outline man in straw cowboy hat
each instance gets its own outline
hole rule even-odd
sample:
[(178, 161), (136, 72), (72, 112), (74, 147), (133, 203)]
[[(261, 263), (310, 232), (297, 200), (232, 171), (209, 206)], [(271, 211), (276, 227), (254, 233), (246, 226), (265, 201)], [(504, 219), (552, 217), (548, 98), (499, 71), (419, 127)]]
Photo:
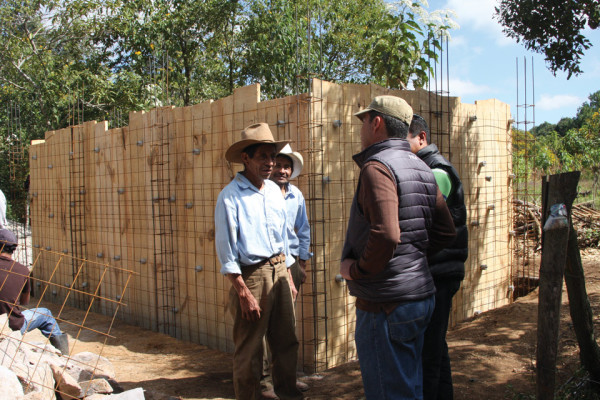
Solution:
[(421, 355), (424, 333), (434, 308), (435, 287), (427, 263), (427, 252), (450, 243), (456, 235), (451, 216), (433, 175), (428, 166), (412, 153), (406, 137), (413, 114), (412, 108), (403, 99), (393, 96), (377, 96), (367, 108), (355, 114), (362, 121), (361, 136), (362, 151), (353, 157), (361, 170), (354, 199), (352, 203), (340, 269), (341, 275), (346, 279), (351, 295), (357, 297), (355, 339), (366, 399), (422, 399), (422, 374)]
[[(307, 215), (305, 199), (301, 191), (294, 185), (289, 182), (301, 174), (303, 167), (303, 156), (298, 152), (293, 151), (288, 143), (277, 156), (273, 172), (270, 179), (278, 185), (285, 200), (287, 212), (287, 229), (290, 252), (296, 261), (290, 268), (294, 285), (298, 291), (306, 278), (306, 261), (314, 255), (309, 251), (310, 243), (310, 228)], [(263, 363), (263, 372), (261, 380), (262, 394), (264, 398), (275, 398), (270, 373), (270, 356), (265, 345), (265, 351)], [(307, 384), (298, 380), (296, 384), (299, 390), (305, 391), (309, 388)]]
[(268, 179), (273, 170), (276, 155), (289, 141), (275, 141), (267, 123), (249, 125), (242, 133), (242, 139), (229, 147), (225, 155), (226, 161), (244, 163), (244, 168), (219, 194), (215, 211), (215, 241), (222, 272), (232, 283), (229, 299), (229, 306), (234, 318), (233, 336), (235, 347), (233, 359), (233, 373), (234, 387), (237, 399), (259, 399), (261, 395), (260, 383), (263, 355), (263, 338), (265, 334), (273, 356), (273, 382), (275, 392), (280, 399), (301, 399), (302, 395), (296, 387), (296, 370), (298, 343), (295, 332), (294, 300), (297, 293), (288, 267), (294, 263), (294, 259), (289, 253), (287, 233), (285, 201), (278, 186)]

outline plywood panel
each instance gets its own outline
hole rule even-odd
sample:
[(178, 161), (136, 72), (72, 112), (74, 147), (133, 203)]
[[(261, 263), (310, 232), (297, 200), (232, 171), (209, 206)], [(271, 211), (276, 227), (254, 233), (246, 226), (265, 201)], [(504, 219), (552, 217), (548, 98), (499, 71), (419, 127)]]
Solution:
[[(509, 302), (511, 248), (508, 233), (512, 209), (511, 166), (508, 106), (496, 100), (480, 101), (472, 105), (424, 91), (389, 90), (375, 85), (335, 84), (314, 79), (309, 93), (261, 102), (259, 84), (236, 89), (231, 97), (183, 108), (168, 107), (130, 114), (130, 125), (108, 131), (106, 123), (87, 122), (81, 127), (46, 133), (46, 141), (31, 146), (31, 209), (34, 251), (44, 261), (36, 276), (49, 278), (58, 258), (51, 252), (80, 247), (89, 260), (137, 272), (124, 298), (129, 308), (120, 316), (129, 322), (226, 351), (232, 351), (231, 321), (225, 310), (230, 283), (220, 274), (214, 241), (214, 209), (218, 194), (243, 166), (224, 161), (224, 151), (240, 137), (241, 129), (254, 122), (268, 122), (276, 138), (292, 140), (294, 150), (302, 152), (305, 160), (304, 172), (295, 182), (305, 195), (311, 225), (313, 258), (309, 263), (309, 275), (297, 303), (298, 335), (301, 340), (301, 364), (308, 370), (319, 370), (357, 357), (353, 339), (355, 316), (354, 298), (348, 295), (345, 283), (336, 281), (349, 211), (360, 171), (351, 157), (360, 151), (360, 122), (353, 114), (368, 105), (374, 96), (387, 93), (403, 97), (431, 123), (431, 139), (455, 165), (464, 183), (469, 219), (469, 253), (464, 284), (454, 300), (452, 322)], [(125, 283), (125, 274), (99, 266), (83, 269), (79, 281), (87, 283), (90, 294), (101, 284), (105, 298), (116, 299)], [(76, 156), (76, 139), (79, 128), (84, 191), (81, 195), (83, 220), (79, 225), (68, 219), (75, 215), (70, 208), (78, 171), (68, 155)], [(85, 243), (77, 243), (70, 233), (78, 226), (85, 227)], [(74, 273), (69, 265), (58, 277), (65, 284)], [(100, 310), (110, 315), (116, 304), (107, 301)], [(89, 297), (78, 304), (84, 308), (91, 302)], [(485, 169), (478, 166), (481, 161), (487, 161)]]

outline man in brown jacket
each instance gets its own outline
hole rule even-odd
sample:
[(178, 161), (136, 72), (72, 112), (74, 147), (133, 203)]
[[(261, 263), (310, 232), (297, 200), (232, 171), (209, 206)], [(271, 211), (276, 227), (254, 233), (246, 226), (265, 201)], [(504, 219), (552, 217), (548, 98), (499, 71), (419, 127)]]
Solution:
[(406, 137), (413, 114), (412, 108), (402, 99), (394, 96), (377, 96), (367, 108), (355, 114), (362, 121), (361, 138), (362, 151), (353, 158), (361, 169), (357, 190), (352, 204), (340, 270), (348, 285), (351, 295), (356, 296), (356, 321), (355, 340), (367, 399), (421, 399), (423, 390), (421, 356), (424, 332), (433, 311), (435, 287), (427, 263), (427, 252), (443, 247), (455, 239), (455, 231), (451, 216), (430, 168), (412, 153)]

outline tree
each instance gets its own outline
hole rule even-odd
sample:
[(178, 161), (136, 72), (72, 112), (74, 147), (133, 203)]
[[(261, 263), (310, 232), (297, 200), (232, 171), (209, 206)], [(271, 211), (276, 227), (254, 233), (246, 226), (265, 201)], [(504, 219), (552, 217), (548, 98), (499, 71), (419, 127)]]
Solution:
[(548, 122), (543, 122), (543, 123), (532, 128), (531, 131), (532, 134), (537, 137), (542, 136), (546, 136), (556, 131), (556, 124), (552, 124)]
[[(420, 0), (416, 0), (408, 6), (402, 1), (395, 5), (383, 0), (366, 0), (359, 7), (351, 0), (309, 0), (305, 2), (288, 2), (281, 0), (109, 0), (100, 2), (83, 0), (2, 0), (0, 6), (0, 105), (17, 109), (20, 115), (18, 132), (10, 131), (11, 119), (8, 113), (0, 112), (0, 159), (5, 160), (16, 143), (26, 147), (30, 140), (43, 138), (46, 131), (59, 129), (89, 120), (110, 120), (117, 115), (116, 126), (128, 125), (128, 112), (169, 104), (183, 106), (226, 96), (238, 86), (261, 82), (264, 97), (278, 97), (307, 91), (308, 78), (315, 76), (338, 82), (374, 82), (393, 87), (402, 87), (412, 81), (416, 87), (427, 82), (440, 45), (436, 38), (447, 33), (452, 24), (447, 12), (426, 14)], [(28, 171), (27, 157), (23, 156), (16, 170)]]
[[(582, 153), (583, 161), (582, 163), (584, 168), (588, 168), (591, 172), (593, 176), (593, 195), (594, 203), (600, 180), (600, 106), (596, 102), (596, 109), (585, 122), (580, 130), (585, 139), (585, 147)], [(594, 94), (600, 93), (599, 91)]]
[(584, 102), (578, 109), (576, 119), (579, 127), (583, 126), (586, 122), (593, 118), (595, 113), (597, 113), (600, 108), (600, 90), (588, 95), (588, 102)]
[(577, 124), (577, 120), (574, 118), (566, 117), (562, 117), (556, 125), (555, 129), (556, 131), (559, 135), (564, 137), (567, 133), (569, 131), (572, 129), (577, 129), (581, 126)]
[(99, 44), (107, 51), (113, 52), (116, 58), (112, 65), (114, 71), (127, 72), (137, 77), (148, 85), (157, 85), (169, 91), (161, 94), (162, 100), (166, 103), (182, 106), (186, 106), (205, 99), (222, 97), (232, 92), (232, 84), (228, 85), (226, 64), (222, 56), (225, 32), (231, 15), (239, 9), (237, 0), (213, 0), (205, 1), (139, 0), (122, 2), (118, 0), (109, 5), (111, 12), (105, 23), (107, 28), (98, 38)]
[(264, 85), (264, 93), (268, 96), (282, 96), (294, 93), (297, 84), (306, 84), (297, 80), (298, 75), (304, 78), (315, 75), (328, 81), (365, 83), (372, 82), (394, 88), (406, 87), (411, 82), (416, 86), (424, 85), (432, 73), (431, 64), (436, 61), (440, 46), (439, 37), (448, 33), (453, 25), (449, 12), (443, 11), (427, 14), (420, 1), (411, 2), (409, 7), (403, 2), (392, 4), (379, 0), (366, 0), (357, 8), (356, 2), (348, 0), (311, 0), (307, 2), (291, 2), (280, 0), (253, 0), (248, 2), (247, 20), (241, 29), (243, 48), (242, 79), (246, 82), (257, 81)]
[(495, 16), (503, 27), (503, 31), (508, 37), (513, 38), (518, 42), (523, 42), (524, 46), (529, 50), (544, 54), (550, 70), (555, 75), (560, 70), (568, 73), (567, 79), (582, 72), (579, 65), (585, 50), (589, 49), (593, 44), (581, 33), (587, 24), (591, 29), (597, 29), (600, 23), (600, 6), (596, 0), (501, 0), (499, 7), (495, 7)]

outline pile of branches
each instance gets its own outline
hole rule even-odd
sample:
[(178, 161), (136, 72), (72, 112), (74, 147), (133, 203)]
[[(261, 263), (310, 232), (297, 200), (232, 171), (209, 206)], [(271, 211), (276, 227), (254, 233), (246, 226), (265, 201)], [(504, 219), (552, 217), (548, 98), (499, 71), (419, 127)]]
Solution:
[(575, 229), (577, 230), (578, 242), (580, 248), (600, 248), (600, 211), (593, 209), (591, 202), (587, 203), (582, 203), (574, 206), (572, 212), (572, 218)]
[(541, 217), (541, 207), (536, 204), (514, 198), (513, 203), (513, 229), (512, 234), (520, 239), (516, 241), (516, 249), (517, 255), (538, 251), (541, 249), (541, 238), (542, 234)]
[[(514, 229), (512, 234), (522, 239), (517, 241), (517, 252), (524, 252), (528, 250), (536, 252), (541, 249), (542, 223), (541, 206), (533, 203), (517, 199), (513, 199), (513, 206), (514, 216), (513, 223)], [(572, 219), (574, 227), (577, 232), (579, 249), (591, 248), (600, 248), (600, 211), (593, 209), (591, 203), (581, 203), (573, 206), (572, 213)]]

